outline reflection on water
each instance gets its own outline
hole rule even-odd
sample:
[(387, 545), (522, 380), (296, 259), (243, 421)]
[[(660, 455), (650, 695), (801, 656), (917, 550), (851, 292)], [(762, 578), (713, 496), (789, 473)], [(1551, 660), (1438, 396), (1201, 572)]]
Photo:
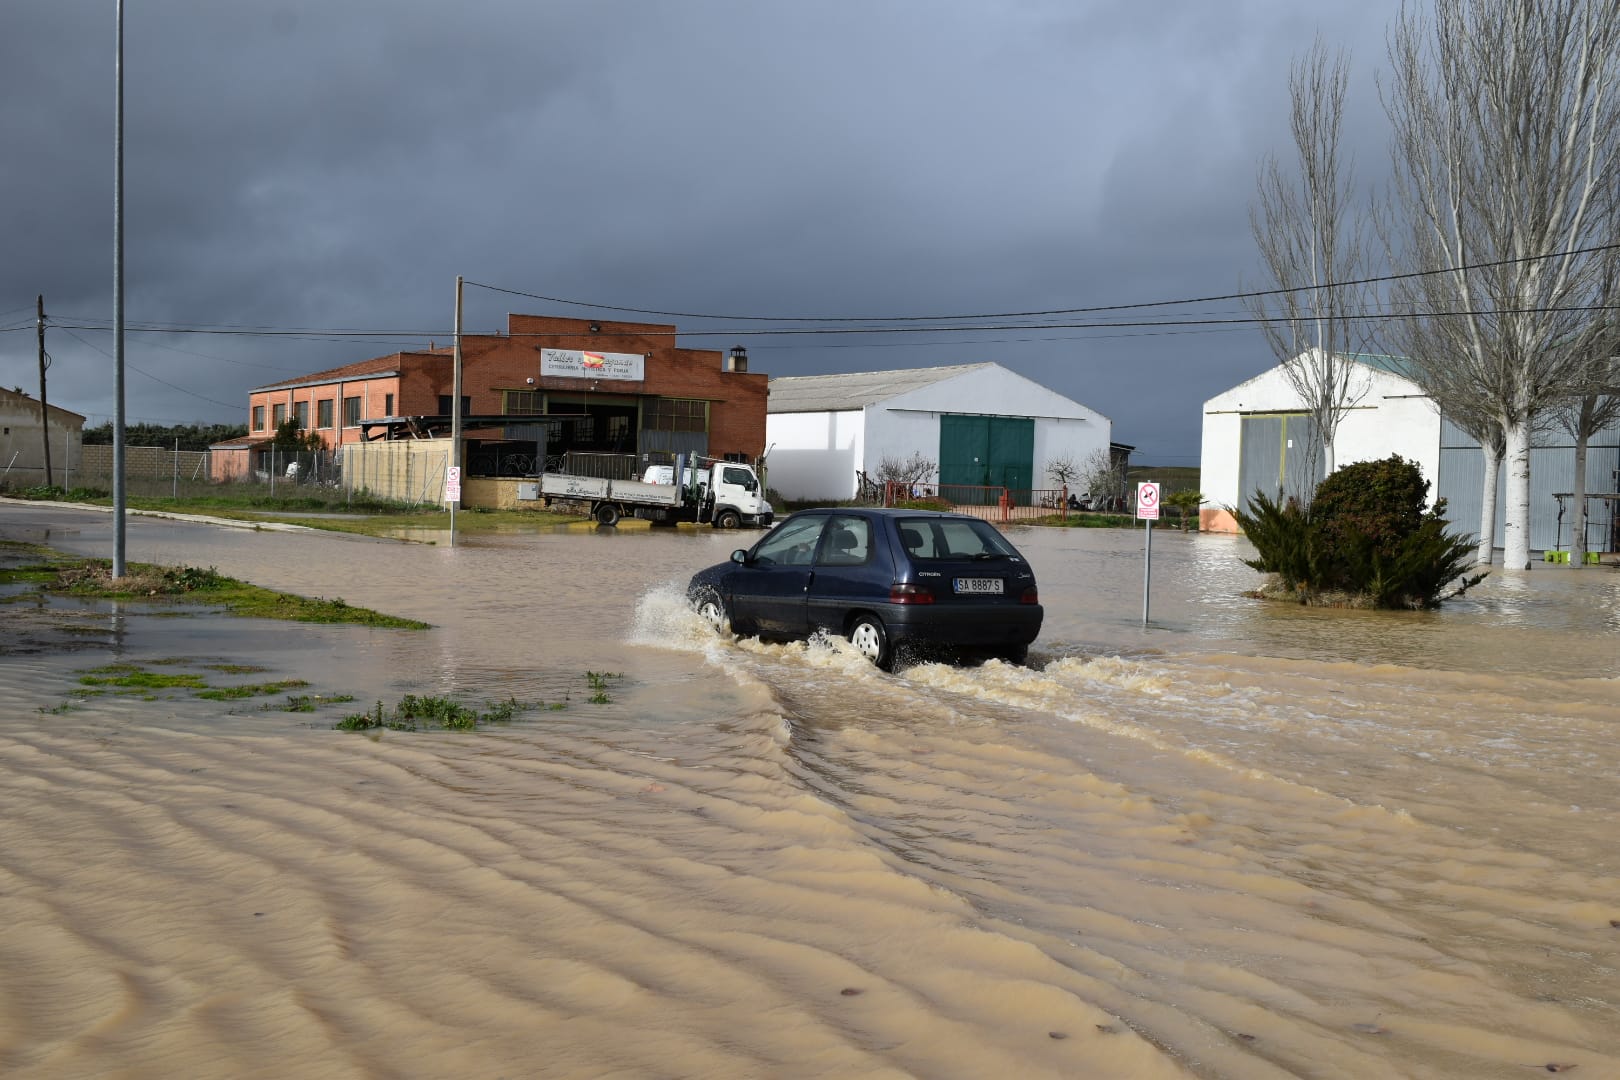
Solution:
[[(1143, 628), (1141, 532), (1020, 530), (1014, 538), (1036, 569), (1049, 619), (1028, 667), (922, 665), (884, 676), (838, 639), (779, 645), (716, 636), (683, 602), (691, 571), (724, 559), (740, 537), (708, 530), (502, 533), (431, 545), (218, 529), (132, 519), (130, 559), (186, 564), (431, 621), (426, 634), (93, 611), (92, 645), (73, 652), (11, 648), (39, 630), (0, 608), (7, 715), (0, 719), (0, 921), (0, 1063), (8, 1075), (1104, 1076), (1508, 1076), (1578, 1065), (1581, 1076), (1620, 1076), (1620, 851), (1615, 850), (1620, 574), (1564, 567), (1493, 579), (1436, 613), (1326, 611), (1252, 602), (1242, 540), (1165, 533), (1155, 537), (1151, 625)], [(543, 700), (564, 706), (478, 735), (333, 733), (331, 719), (174, 694), (93, 698), (61, 713), (78, 672), (116, 657), (143, 664), (174, 657), (242, 659), (369, 702), (410, 692)], [(104, 555), (111, 536), (105, 516), (0, 506), (0, 533)], [(589, 702), (586, 672), (618, 673), (608, 702)]]

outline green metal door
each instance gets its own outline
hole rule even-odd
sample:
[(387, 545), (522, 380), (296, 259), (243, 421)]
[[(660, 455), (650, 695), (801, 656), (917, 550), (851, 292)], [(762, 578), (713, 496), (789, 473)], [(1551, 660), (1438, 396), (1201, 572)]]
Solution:
[[(1026, 491), (1032, 486), (1034, 421), (1030, 418), (944, 414), (940, 418), (940, 441), (939, 462), (941, 486), (997, 486)], [(959, 499), (942, 490), (941, 495), (953, 501), (972, 501), (965, 492)]]

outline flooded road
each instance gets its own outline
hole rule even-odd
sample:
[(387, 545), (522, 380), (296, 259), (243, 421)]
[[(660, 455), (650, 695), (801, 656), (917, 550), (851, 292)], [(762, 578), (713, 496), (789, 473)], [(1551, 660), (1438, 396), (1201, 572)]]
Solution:
[[(33, 647), (28, 612), (0, 606), (0, 816), (0, 1071), (9, 1076), (604, 1077), (1525, 1077), (1528, 1070), (1620, 1078), (1620, 580), (1607, 568), (1497, 576), (1438, 614), (1320, 611), (1253, 602), (1240, 539), (1156, 532), (1150, 626), (1142, 628), (1142, 533), (1020, 530), (1010, 534), (1037, 571), (1048, 619), (1027, 668), (920, 665), (884, 676), (838, 641), (782, 646), (719, 637), (684, 606), (684, 580), (754, 534), (577, 529), (404, 545), (329, 534), (260, 532), (130, 517), (129, 560), (210, 567), (256, 583), (430, 621), (421, 633), (85, 610), (71, 651)], [(310, 715), (174, 692), (72, 699), (79, 673), (112, 662), (179, 660), (251, 664), (364, 705), (410, 693), (544, 701), (554, 706), (479, 733), (338, 733), (343, 706)], [(106, 557), (112, 549), (108, 514), (0, 504), (0, 536)], [(590, 673), (612, 673), (607, 701), (591, 702)]]

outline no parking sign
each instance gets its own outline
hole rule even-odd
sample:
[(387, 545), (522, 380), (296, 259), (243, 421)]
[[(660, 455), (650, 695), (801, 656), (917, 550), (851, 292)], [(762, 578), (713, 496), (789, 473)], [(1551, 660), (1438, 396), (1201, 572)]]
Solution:
[(1136, 518), (1155, 520), (1160, 517), (1159, 501), (1160, 487), (1157, 482), (1142, 482), (1138, 484)]

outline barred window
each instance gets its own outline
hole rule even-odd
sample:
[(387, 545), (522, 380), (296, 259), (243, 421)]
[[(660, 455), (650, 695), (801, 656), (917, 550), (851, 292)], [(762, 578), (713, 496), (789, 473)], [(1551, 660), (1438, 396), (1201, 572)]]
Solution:
[(334, 404), (333, 399), (322, 399), (317, 404), (317, 423), (319, 428), (328, 429), (333, 428)]
[(654, 400), (645, 410), (643, 425), (646, 430), (689, 432), (703, 432), (707, 430), (708, 404), (707, 400), (659, 398)]
[(541, 392), (508, 390), (503, 392), (503, 415), (533, 415), (542, 412), (542, 396)]
[(349, 427), (358, 426), (361, 416), (362, 397), (358, 396), (344, 397), (343, 413), (344, 417), (344, 426)]

